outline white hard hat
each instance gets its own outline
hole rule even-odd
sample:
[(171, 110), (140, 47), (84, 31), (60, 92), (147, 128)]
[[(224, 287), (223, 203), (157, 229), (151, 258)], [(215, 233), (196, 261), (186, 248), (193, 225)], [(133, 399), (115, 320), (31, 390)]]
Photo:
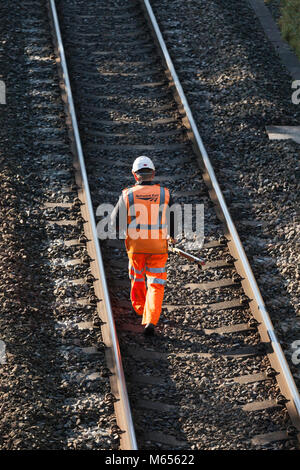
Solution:
[(154, 165), (151, 159), (145, 156), (141, 156), (137, 158), (136, 159), (133, 164), (132, 170), (134, 173), (144, 168), (148, 168), (152, 170), (156, 170), (155, 169)]

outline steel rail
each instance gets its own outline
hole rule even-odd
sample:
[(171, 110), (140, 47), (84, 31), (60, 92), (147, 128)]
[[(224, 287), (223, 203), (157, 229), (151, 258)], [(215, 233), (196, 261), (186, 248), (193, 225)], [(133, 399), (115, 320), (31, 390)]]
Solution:
[(196, 125), (191, 111), (167, 48), (149, 0), (140, 0), (144, 11), (163, 60), (166, 66), (166, 73), (170, 81), (181, 112), (184, 116), (182, 120), (189, 131), (189, 135), (200, 164), (203, 170), (203, 178), (210, 190), (211, 197), (216, 206), (217, 214), (225, 225), (225, 234), (228, 242), (228, 246), (235, 259), (235, 266), (243, 278), (242, 285), (250, 301), (249, 305), (253, 315), (259, 322), (258, 329), (263, 342), (264, 341), (272, 346), (273, 353), (268, 354), (271, 364), (278, 373), (276, 378), (280, 388), (287, 400), (286, 406), (295, 427), (300, 431), (300, 397), (289, 367), (276, 334), (245, 252), (227, 206), (208, 155)]
[(105, 342), (111, 353), (111, 364), (109, 364), (112, 375), (111, 379), (112, 390), (117, 400), (114, 405), (116, 410), (117, 422), (122, 432), (120, 436), (122, 450), (137, 450), (137, 445), (130, 407), (122, 363), (121, 355), (108, 290), (102, 257), (98, 237), (87, 175), (74, 104), (67, 64), (56, 7), (55, 0), (49, 0), (49, 7), (55, 35), (55, 41), (58, 53), (64, 91), (66, 95), (66, 101), (68, 113), (70, 121), (68, 124), (74, 137), (74, 142), (76, 155), (79, 161), (83, 190), (85, 197), (89, 226), (95, 253), (96, 274), (97, 273), (96, 279), (101, 280), (102, 304), (102, 309), (104, 309), (105, 318), (107, 322), (104, 327), (105, 333), (108, 338)]

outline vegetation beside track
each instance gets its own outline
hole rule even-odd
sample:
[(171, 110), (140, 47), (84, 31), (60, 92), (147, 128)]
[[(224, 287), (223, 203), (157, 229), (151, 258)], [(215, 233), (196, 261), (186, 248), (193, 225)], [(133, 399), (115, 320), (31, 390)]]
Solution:
[(295, 51), (298, 57), (300, 58), (300, 0), (283, 0), (282, 3), (280, 23), (279, 23), (283, 37), (291, 46)]
[(265, 2), (268, 6), (273, 8), (278, 9), (279, 18), (278, 19), (278, 24), (280, 28), (283, 39), (286, 40), (295, 51), (298, 57), (300, 58), (300, 0), (265, 0)]

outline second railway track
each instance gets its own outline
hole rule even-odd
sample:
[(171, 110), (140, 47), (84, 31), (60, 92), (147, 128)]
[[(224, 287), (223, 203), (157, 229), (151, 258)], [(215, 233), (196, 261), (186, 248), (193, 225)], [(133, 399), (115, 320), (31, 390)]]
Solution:
[[(23, 149), (30, 149), (33, 136), (40, 135), (33, 148), (42, 157), (30, 166), (30, 158), (22, 155), (24, 168), (29, 168), (34, 178), (33, 187), (37, 200), (32, 203), (33, 222), (24, 221), (34, 245), (23, 254), (33, 261), (23, 277), (33, 283), (43, 273), (37, 284), (35, 297), (25, 295), (26, 285), (22, 289), (22, 303), (14, 297), (15, 271), (9, 277), (3, 320), (8, 319), (7, 336), (33, 328), (34, 334), (27, 332), (29, 340), (19, 348), (16, 340), (9, 345), (8, 364), (2, 369), (3, 379), (17, 389), (19, 383), (26, 392), (21, 401), (16, 392), (12, 393), (9, 419), (1, 418), (1, 445), (3, 449), (16, 448), (126, 449), (135, 447), (135, 436), (138, 449), (183, 450), (214, 449), (298, 449), (299, 417), (297, 407), (298, 394), (293, 395), (293, 382), (288, 383), (285, 367), (273, 330), (264, 326), (260, 314), (265, 309), (261, 303), (257, 313), (248, 278), (244, 279), (244, 264), (236, 253), (232, 235), (219, 209), (210, 176), (199, 152), (187, 110), (183, 109), (179, 83), (160, 57), (164, 52), (151, 22), (149, 1), (97, 1), (69, 0), (48, 2), (57, 52), (60, 80), (75, 159), (75, 177), (72, 172), (70, 150), (56, 75), (45, 5), (38, 11), (39, 1), (22, 1), (17, 23), (26, 41), (34, 37), (27, 48), (30, 79), (26, 87), (26, 115), (30, 120), (25, 132)], [(101, 255), (93, 245), (93, 221), (89, 218), (101, 203), (116, 203), (121, 189), (132, 184), (130, 173), (133, 159), (142, 154), (150, 155), (157, 169), (157, 181), (166, 186), (172, 185), (174, 199), (179, 203), (205, 203), (205, 243), (201, 253), (208, 261), (204, 270), (170, 254), (168, 265), (168, 280), (161, 319), (154, 338), (144, 338), (139, 317), (130, 312), (128, 264), (122, 241), (107, 240), (100, 243), (109, 294), (101, 281), (102, 271)], [(63, 61), (64, 45), (86, 168), (79, 169), (74, 127)], [(9, 309), (13, 305), (32, 316), (21, 325), (11, 323)], [(54, 11), (56, 5), (63, 42), (58, 42)], [(114, 338), (109, 315), (111, 305), (119, 340)], [(123, 376), (122, 362), (133, 418), (134, 430), (126, 400), (127, 394)], [(13, 236), (8, 222), (5, 232), (10, 247)], [(38, 217), (40, 227), (31, 232), (31, 225)], [(14, 220), (16, 208), (12, 199), (10, 217)], [(2, 407), (8, 402), (10, 394), (8, 384)], [(25, 119), (24, 111), (15, 103), (18, 115)], [(14, 360), (18, 363), (14, 372), (10, 373), (10, 363)], [(16, 415), (23, 405), (24, 421)], [(36, 249), (41, 251), (41, 261), (36, 261)], [(49, 283), (48, 257), (50, 261), (52, 278)], [(9, 125), (15, 117), (11, 110)], [(13, 79), (19, 84), (17, 77), (11, 72)]]

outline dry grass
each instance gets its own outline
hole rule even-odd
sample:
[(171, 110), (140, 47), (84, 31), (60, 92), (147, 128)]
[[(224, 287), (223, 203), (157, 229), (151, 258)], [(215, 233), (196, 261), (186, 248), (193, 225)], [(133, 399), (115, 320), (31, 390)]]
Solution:
[(281, 16), (279, 22), (280, 27), (283, 38), (286, 40), (295, 51), (298, 57), (300, 58), (300, 0), (281, 0)]

